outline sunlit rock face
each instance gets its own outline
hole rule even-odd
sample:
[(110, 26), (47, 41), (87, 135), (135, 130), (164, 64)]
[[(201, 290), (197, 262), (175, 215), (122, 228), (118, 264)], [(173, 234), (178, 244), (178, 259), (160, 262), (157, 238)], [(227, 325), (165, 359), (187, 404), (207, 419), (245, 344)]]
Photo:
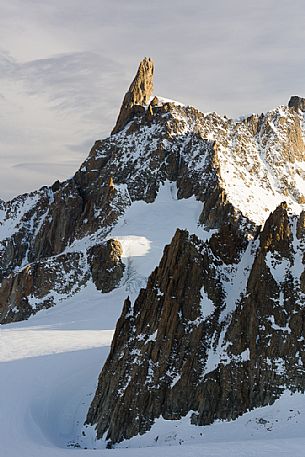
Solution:
[(150, 58), (144, 58), (140, 63), (137, 73), (128, 91), (125, 95), (119, 114), (116, 124), (112, 132), (113, 135), (123, 129), (127, 123), (133, 119), (135, 115), (143, 113), (145, 110), (145, 105), (148, 105), (151, 96), (153, 92), (153, 82), (154, 64)]

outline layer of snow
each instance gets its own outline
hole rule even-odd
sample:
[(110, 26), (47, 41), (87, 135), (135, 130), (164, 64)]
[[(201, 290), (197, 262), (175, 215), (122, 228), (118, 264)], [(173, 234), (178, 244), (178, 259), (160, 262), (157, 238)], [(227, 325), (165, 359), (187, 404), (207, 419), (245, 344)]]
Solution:
[(128, 208), (108, 237), (116, 239), (120, 241), (123, 248), (123, 260), (126, 265), (127, 276), (132, 270), (132, 276), (147, 278), (157, 265), (159, 264), (165, 245), (169, 244), (176, 231), (177, 228), (186, 229), (191, 233), (195, 233), (202, 239), (206, 239), (213, 233), (204, 231), (202, 227), (198, 225), (199, 216), (203, 208), (202, 202), (198, 201), (193, 197), (186, 199), (177, 199), (177, 188), (176, 183), (166, 182), (160, 189), (154, 203), (146, 203), (143, 201), (136, 201)]
[(117, 317), (121, 310), (122, 302), (125, 292), (119, 289), (109, 294), (102, 295), (92, 284), (88, 284), (80, 293), (53, 308), (42, 311), (27, 321), (0, 326), (0, 421), (1, 455), (8, 457), (22, 455), (26, 457), (66, 455), (72, 451), (64, 449), (71, 440), (76, 441), (95, 390), (98, 375), (108, 353)]
[[(199, 132), (202, 138), (215, 142), (217, 152), (216, 156), (221, 183), (229, 202), (245, 216), (258, 225), (263, 224), (269, 215), (281, 202), (286, 201), (294, 214), (298, 214), (305, 206), (303, 202), (305, 195), (305, 161), (295, 160), (300, 158), (300, 154), (293, 158), (294, 152), (289, 153), (289, 149), (297, 148), (290, 136), (294, 133), (298, 134), (294, 115), (289, 108), (284, 106), (275, 109), (266, 114), (258, 132), (252, 130), (246, 122), (235, 121), (214, 113), (207, 113), (199, 120), (194, 118), (190, 111), (181, 109), (173, 114), (178, 122), (179, 127), (175, 126), (177, 135), (187, 137)], [(188, 153), (189, 163), (194, 155), (194, 147)], [(304, 124), (302, 120), (301, 125), (304, 139)], [(207, 172), (206, 168), (201, 167), (203, 175)], [(192, 163), (190, 169), (195, 170)]]
[(203, 287), (200, 292), (201, 294), (201, 317), (204, 319), (208, 318), (215, 310), (215, 306), (212, 300), (210, 300), (207, 294), (204, 289)]
[[(84, 444), (81, 430), (90, 402), (95, 391), (98, 374), (108, 353), (111, 337), (109, 326), (113, 328), (121, 306), (123, 291), (119, 289), (110, 294), (101, 295), (91, 284), (83, 295), (70, 299), (68, 303), (42, 312), (25, 322), (0, 327), (0, 391), (1, 455), (8, 457), (66, 457), (75, 455), (79, 457), (112, 455), (120, 457), (153, 457), (158, 452), (167, 457), (183, 457), (187, 456), (212, 457), (234, 456), (303, 457), (305, 444), (303, 433), (305, 422), (304, 398), (300, 393), (291, 396), (288, 392), (272, 406), (255, 410), (232, 422), (218, 422), (208, 427), (191, 426), (189, 416), (179, 421), (166, 421), (160, 418), (148, 433), (121, 444), (119, 449), (107, 450), (88, 450), (75, 448), (77, 443)], [(92, 441), (93, 448), (99, 444)]]
[(288, 107), (283, 106), (267, 113), (265, 122), (269, 132), (260, 132), (256, 137), (249, 134), (242, 123), (228, 131), (230, 140), (226, 146), (221, 145), (219, 149), (220, 173), (228, 198), (236, 208), (240, 209), (243, 214), (258, 225), (263, 224), (269, 215), (281, 202), (286, 201), (293, 212), (298, 215), (304, 208), (304, 204), (300, 204), (298, 197), (304, 198), (305, 194), (305, 183), (304, 162), (289, 160), (285, 159), (285, 151), (288, 147), (289, 141), (289, 130), (294, 128), (293, 117)]
[(270, 252), (268, 252), (266, 256), (266, 263), (273, 277), (278, 284), (280, 284), (284, 282), (286, 276), (290, 269), (290, 263), (288, 259), (285, 259), (281, 258), (280, 261), (276, 259), (274, 255)]
[(6, 362), (20, 359), (37, 357), (41, 356), (88, 349), (89, 348), (99, 348), (104, 346), (108, 347), (111, 342), (113, 335), (113, 330), (66, 330), (46, 329), (42, 327), (36, 328), (28, 328), (5, 330), (1, 330), (0, 351), (0, 362)]
[[(218, 447), (223, 452), (222, 456), (226, 456), (226, 446), (235, 445), (239, 450), (236, 455), (246, 455), (246, 450), (251, 450), (250, 456), (270, 455), (264, 454), (263, 445), (261, 450), (261, 440), (270, 440), (269, 449), (276, 448), (279, 439), (287, 452), (282, 454), (288, 456), (284, 438), (292, 445), (292, 439), (299, 440), (302, 436), (305, 423), (305, 415), (304, 396), (300, 394), (292, 394), (287, 391), (273, 405), (264, 407), (248, 412), (234, 421), (217, 421), (209, 426), (200, 427), (191, 424), (191, 416), (197, 412), (191, 412), (180, 421), (167, 421), (162, 418), (157, 419), (151, 430), (144, 435), (135, 437), (115, 447), (123, 447), (127, 446), (133, 448), (183, 445), (186, 454), (190, 448), (186, 445), (195, 444), (193, 450), (197, 449), (196, 455), (206, 455), (199, 452), (205, 452), (210, 444), (212, 450)], [(244, 443), (244, 450), (241, 444), (241, 436)], [(259, 448), (254, 452), (256, 442)], [(302, 453), (296, 455), (304, 455), (304, 449)]]
[(150, 247), (151, 243), (147, 238), (142, 236), (129, 235), (115, 236), (115, 239), (119, 241), (121, 245), (123, 250), (122, 254), (122, 258), (127, 258), (131, 256), (133, 257), (144, 256), (150, 251)]
[(159, 101), (159, 102), (163, 104), (168, 103), (172, 103), (177, 106), (185, 106), (184, 104), (178, 101), (167, 98), (161, 97), (162, 96), (157, 96), (157, 98)]

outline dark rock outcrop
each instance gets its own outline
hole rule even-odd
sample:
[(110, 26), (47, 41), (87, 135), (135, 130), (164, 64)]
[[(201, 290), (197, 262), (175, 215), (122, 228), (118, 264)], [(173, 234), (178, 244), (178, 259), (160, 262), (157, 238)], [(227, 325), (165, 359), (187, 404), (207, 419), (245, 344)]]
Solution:
[(105, 293), (109, 292), (118, 286), (124, 272), (124, 265), (121, 260), (122, 250), (119, 242), (115, 240), (109, 240), (103, 243), (92, 246), (86, 253), (76, 252), (64, 253), (57, 256), (35, 262), (28, 265), (16, 273), (4, 278), (0, 286), (0, 323), (5, 323), (23, 320), (43, 309), (49, 308), (55, 304), (54, 296), (61, 301), (76, 293), (91, 279), (98, 289)]
[(299, 111), (305, 112), (305, 99), (301, 97), (297, 96), (291, 96), (291, 97), (288, 104), (289, 107), (292, 108), (296, 110), (301, 110)]
[(54, 305), (54, 295), (62, 296), (63, 299), (79, 291), (82, 286), (86, 284), (90, 277), (84, 266), (84, 258), (82, 254), (77, 253), (66, 253), (44, 261), (38, 261), (25, 267), (16, 273), (4, 278), (0, 286), (0, 323), (5, 323), (27, 319), (30, 315), (35, 314), (40, 310), (48, 308)]
[(108, 240), (107, 242), (100, 245), (96, 245), (88, 250), (89, 255), (91, 272), (93, 281), (98, 289), (105, 293), (112, 291), (119, 283), (122, 278), (124, 271), (124, 265), (121, 260), (122, 252), (122, 248), (120, 244), (117, 240)]

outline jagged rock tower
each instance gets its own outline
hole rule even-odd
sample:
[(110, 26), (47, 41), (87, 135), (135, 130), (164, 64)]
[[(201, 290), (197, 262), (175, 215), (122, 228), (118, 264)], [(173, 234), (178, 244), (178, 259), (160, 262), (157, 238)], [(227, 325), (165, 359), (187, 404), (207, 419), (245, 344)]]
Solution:
[(142, 113), (144, 109), (144, 105), (147, 105), (153, 92), (153, 84), (154, 64), (150, 58), (144, 58), (140, 63), (137, 73), (128, 91), (125, 95), (116, 124), (112, 131), (112, 135), (118, 132), (135, 116), (133, 115)]

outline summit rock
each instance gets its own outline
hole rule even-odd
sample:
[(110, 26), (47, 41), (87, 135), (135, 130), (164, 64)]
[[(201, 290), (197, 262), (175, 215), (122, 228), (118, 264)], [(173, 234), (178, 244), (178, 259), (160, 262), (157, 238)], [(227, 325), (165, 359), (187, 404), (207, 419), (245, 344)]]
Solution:
[(300, 110), (301, 112), (305, 112), (305, 99), (301, 97), (297, 96), (291, 96), (291, 97), (288, 104), (289, 107), (295, 109), (296, 111)]
[(154, 66), (153, 61), (149, 58), (144, 58), (140, 63), (135, 77), (127, 92), (124, 97), (123, 101), (116, 124), (111, 134), (114, 134), (122, 130), (127, 123), (132, 119), (135, 114), (143, 111), (145, 105), (147, 105), (153, 92), (153, 82)]

